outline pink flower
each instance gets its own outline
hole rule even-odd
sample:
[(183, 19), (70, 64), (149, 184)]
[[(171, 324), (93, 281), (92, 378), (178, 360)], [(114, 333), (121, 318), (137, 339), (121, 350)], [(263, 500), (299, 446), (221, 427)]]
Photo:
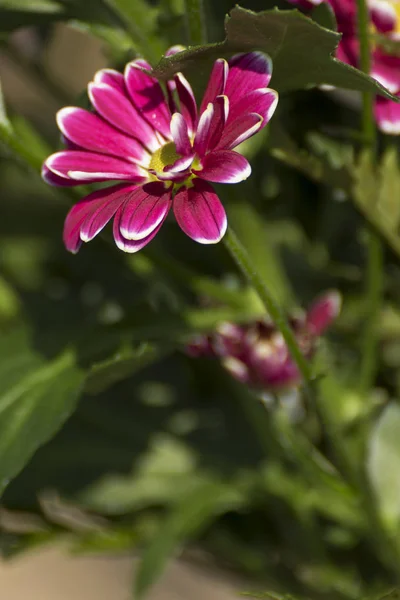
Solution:
[[(267, 87), (271, 77), (272, 67), (270, 59), (260, 52), (236, 55), (228, 62), (222, 58), (215, 61), (199, 111), (191, 86), (181, 72), (167, 83), (167, 95), (151, 73), (151, 66), (139, 58), (127, 65), (124, 75), (109, 68), (99, 71), (87, 88), (94, 112), (74, 107), (65, 107), (57, 113), (57, 121), (67, 148), (52, 155), (44, 163), (43, 177), (49, 184), (65, 186), (87, 183), (117, 181), (121, 183), (94, 191), (72, 207), (66, 219), (64, 229), (64, 242), (69, 251), (76, 253), (82, 244), (91, 240), (114, 218), (113, 234), (117, 246), (125, 252), (136, 252), (145, 246), (158, 232), (172, 207), (178, 224), (187, 235), (199, 243), (209, 244), (220, 241), (227, 228), (226, 213), (214, 189), (208, 182), (237, 183), (246, 179), (252, 171), (247, 160), (233, 149), (265, 126), (276, 108), (279, 94)], [(173, 47), (167, 54), (178, 52), (182, 47)]]
[[(336, 54), (338, 59), (359, 69), (359, 44), (357, 36), (357, 19), (356, 0), (288, 0), (291, 2), (308, 11), (317, 5), (326, 2), (334, 12), (338, 30), (342, 35)], [(399, 40), (400, 16), (400, 4), (395, 0), (368, 0), (371, 23), (376, 32), (391, 40)], [(373, 49), (371, 75), (393, 94), (400, 97), (400, 58), (392, 56), (380, 48), (378, 43)], [(400, 104), (377, 95), (374, 108), (375, 119), (380, 130), (387, 134), (400, 135)]]
[[(220, 358), (223, 365), (236, 379), (261, 392), (276, 391), (297, 387), (301, 382), (301, 376), (296, 365), (291, 357), (285, 342), (281, 335), (272, 322), (265, 320), (260, 320), (244, 325), (229, 323), (224, 323), (219, 326), (216, 332), (208, 336), (199, 336), (193, 339), (186, 349), (188, 354), (194, 357), (199, 356), (212, 356)], [(341, 301), (340, 295), (336, 292), (327, 292), (313, 303), (305, 315), (291, 318), (289, 322), (295, 334), (298, 344), (306, 358), (311, 358), (315, 351), (318, 338), (337, 317), (340, 311)]]

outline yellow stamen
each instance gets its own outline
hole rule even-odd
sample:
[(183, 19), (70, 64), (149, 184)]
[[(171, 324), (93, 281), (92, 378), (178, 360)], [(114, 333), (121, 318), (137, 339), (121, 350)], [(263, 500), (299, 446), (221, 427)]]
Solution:
[(150, 161), (149, 168), (154, 170), (158, 172), (162, 172), (165, 167), (174, 163), (181, 156), (176, 152), (176, 147), (174, 142), (169, 142), (154, 152)]

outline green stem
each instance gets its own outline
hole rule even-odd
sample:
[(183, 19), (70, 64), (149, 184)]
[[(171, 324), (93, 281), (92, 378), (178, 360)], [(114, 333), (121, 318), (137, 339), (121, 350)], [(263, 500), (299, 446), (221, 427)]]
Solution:
[[(378, 337), (377, 332), (379, 311), (382, 299), (383, 289), (383, 249), (382, 242), (374, 231), (368, 230), (368, 255), (366, 283), (367, 316), (362, 343), (362, 358), (359, 385), (360, 393), (365, 394), (373, 386), (377, 369), (377, 355)], [(360, 66), (362, 71), (369, 74), (371, 66), (371, 55), (369, 29), (369, 14), (366, 0), (357, 0), (358, 32), (360, 47)], [(362, 130), (365, 146), (373, 153), (375, 152), (376, 138), (376, 131), (373, 113), (374, 96), (368, 92), (364, 92), (362, 96)]]
[(269, 290), (255, 269), (247, 252), (231, 228), (228, 229), (224, 237), (225, 245), (241, 270), (255, 289), (264, 305), (270, 317), (282, 335), (285, 341), (290, 353), (298, 368), (306, 385), (310, 388), (314, 378), (311, 366), (303, 354), (297, 343), (295, 336), (279, 306), (274, 299)]
[(186, 20), (188, 40), (190, 45), (198, 45), (206, 43), (206, 32), (204, 15), (203, 10), (203, 0), (185, 0), (185, 4)]

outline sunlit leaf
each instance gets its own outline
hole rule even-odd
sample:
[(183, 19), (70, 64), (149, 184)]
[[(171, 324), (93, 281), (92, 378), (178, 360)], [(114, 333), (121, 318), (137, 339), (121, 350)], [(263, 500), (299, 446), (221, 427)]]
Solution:
[(34, 13), (36, 12), (41, 13), (55, 13), (61, 11), (62, 7), (61, 3), (54, 0), (0, 0), (0, 9), (11, 9), (17, 11), (28, 11)]
[(391, 403), (385, 409), (376, 426), (370, 441), (368, 463), (368, 473), (376, 496), (378, 500), (382, 516), (389, 527), (394, 528), (399, 524), (400, 516), (400, 409), (397, 404)]
[(85, 384), (85, 391), (92, 394), (96, 394), (103, 391), (117, 382), (129, 377), (139, 370), (159, 359), (167, 353), (167, 349), (162, 349), (150, 344), (142, 344), (135, 349), (130, 347), (124, 348), (110, 358), (92, 365)]
[(0, 343), (0, 491), (2, 492), (10, 481), (23, 467), (27, 463), (38, 447), (51, 438), (69, 416), (75, 407), (80, 393), (84, 374), (76, 367), (72, 353), (67, 352), (51, 362), (46, 362), (31, 350), (25, 332), (19, 330), (2, 336)]
[(400, 256), (400, 214), (398, 198), (398, 190), (400, 190), (400, 173), (396, 150), (391, 148), (386, 151), (380, 164), (376, 164), (370, 152), (366, 151), (362, 152), (353, 170), (353, 196), (355, 203), (373, 227), (377, 230), (396, 253)]

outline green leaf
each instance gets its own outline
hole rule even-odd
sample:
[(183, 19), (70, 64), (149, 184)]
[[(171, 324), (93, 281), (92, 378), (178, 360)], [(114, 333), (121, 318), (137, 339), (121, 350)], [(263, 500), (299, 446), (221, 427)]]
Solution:
[(387, 406), (376, 425), (369, 443), (368, 472), (380, 509), (382, 517), (389, 528), (396, 530), (400, 521), (400, 408), (396, 403), (392, 403)]
[(351, 169), (354, 162), (353, 149), (351, 145), (339, 142), (315, 132), (308, 133), (306, 141), (312, 152), (298, 146), (281, 126), (279, 121), (272, 121), (270, 128), (269, 146), (271, 155), (281, 162), (296, 169), (314, 181), (323, 183), (335, 189), (349, 190), (351, 186)]
[(164, 570), (168, 561), (187, 538), (195, 535), (206, 528), (219, 515), (239, 507), (243, 501), (242, 496), (230, 486), (210, 479), (199, 482), (185, 495), (181, 499), (157, 530), (157, 534), (153, 540), (144, 552), (137, 573), (134, 589), (134, 597), (139, 600), (143, 597), (150, 587), (160, 576)]
[(400, 171), (398, 161), (398, 153), (397, 148), (393, 146), (387, 149), (381, 161), (380, 168), (380, 177), (381, 181), (378, 192), (376, 208), (385, 222), (387, 228), (391, 229), (398, 232), (398, 228), (400, 224)]
[(121, 515), (135, 511), (142, 510), (149, 506), (160, 505), (171, 505), (176, 503), (191, 490), (194, 484), (204, 480), (204, 474), (198, 473), (195, 457), (192, 451), (180, 441), (167, 434), (152, 435), (148, 452), (141, 457), (137, 466), (130, 475), (111, 475), (107, 476), (87, 489), (81, 497), (85, 506), (94, 511), (109, 515)]
[(155, 62), (162, 53), (164, 49), (164, 45), (154, 34), (156, 23), (156, 18), (158, 14), (158, 9), (151, 6), (143, 0), (113, 0), (105, 0), (106, 3), (124, 24), (125, 27), (130, 36), (131, 40), (136, 51), (151, 62)]
[(336, 18), (334, 12), (331, 7), (328, 3), (323, 2), (315, 7), (311, 12), (311, 18), (321, 26), (331, 30), (337, 31), (337, 23)]
[[(229, 208), (229, 220), (240, 239), (252, 257), (254, 266), (266, 282), (267, 280), (272, 290), (273, 290), (275, 299), (281, 304), (289, 306), (293, 298), (289, 283), (286, 278), (278, 257), (268, 238), (264, 222), (251, 203), (248, 202), (248, 197), (242, 200), (243, 193), (236, 190), (230, 190), (230, 198), (234, 197), (237, 201), (231, 204)], [(256, 295), (252, 300), (255, 307), (259, 306), (259, 300)], [(261, 312), (264, 307), (260, 306)], [(250, 186), (250, 182), (246, 185)]]
[(357, 206), (369, 222), (382, 236), (395, 252), (400, 256), (400, 236), (399, 232), (400, 222), (400, 213), (398, 200), (400, 191), (400, 171), (398, 163), (397, 152), (395, 148), (388, 148), (385, 153), (380, 164), (376, 164), (370, 153), (366, 151), (361, 154), (353, 170), (353, 197)]
[(343, 88), (379, 93), (389, 98), (393, 98), (389, 92), (372, 78), (336, 59), (332, 56), (340, 40), (340, 35), (322, 27), (296, 10), (284, 11), (274, 10), (257, 13), (237, 7), (231, 11), (225, 22), (226, 38), (224, 42), (193, 47), (172, 57), (162, 59), (155, 69), (155, 76), (161, 79), (169, 79), (176, 71), (197, 71), (206, 65), (208, 69), (212, 61), (219, 57), (228, 57), (237, 52), (255, 50), (260, 50), (270, 55), (273, 61), (274, 69), (271, 86), (280, 91), (303, 88), (323, 84), (327, 84)]
[(128, 347), (124, 348), (109, 359), (96, 363), (90, 369), (85, 385), (85, 392), (92, 394), (97, 394), (107, 389), (117, 382), (129, 377), (138, 371), (163, 357), (168, 351), (166, 348), (162, 349), (150, 344), (144, 343), (135, 348)]
[(55, 13), (61, 11), (62, 7), (59, 2), (51, 0), (0, 0), (0, 10), (7, 9), (11, 9), (15, 11), (26, 11), (34, 13), (36, 12), (43, 13)]
[(83, 380), (83, 373), (76, 367), (73, 355), (69, 351), (50, 362), (46, 362), (30, 349), (27, 334), (23, 331), (19, 330), (2, 336), (0, 348), (0, 493), (2, 493), (10, 480), (21, 470), (40, 446), (50, 439), (66, 420), (75, 408)]

